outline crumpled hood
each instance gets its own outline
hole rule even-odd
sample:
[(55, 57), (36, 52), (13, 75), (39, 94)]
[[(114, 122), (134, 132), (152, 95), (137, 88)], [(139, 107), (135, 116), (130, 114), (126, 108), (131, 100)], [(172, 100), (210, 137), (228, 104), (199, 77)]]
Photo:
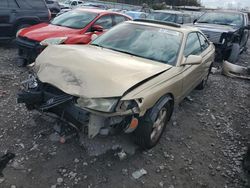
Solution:
[(19, 35), (19, 36), (26, 37), (33, 40), (41, 42), (43, 40), (48, 38), (63, 37), (71, 35), (80, 33), (81, 30), (77, 29), (75, 29), (59, 26), (54, 25), (45, 23), (41, 23), (24, 29)]
[(59, 45), (55, 46), (49, 46), (40, 54), (36, 60), (35, 69), (37, 73), (38, 77), (41, 82), (48, 83), (71, 95), (88, 98), (121, 97), (128, 89), (146, 79), (171, 68), (172, 66), (165, 64), (117, 52), (89, 45), (88, 46), (72, 45)]
[(235, 32), (237, 29), (237, 28), (230, 26), (225, 25), (213, 24), (200, 23), (196, 23), (192, 25), (196, 27), (197, 27), (202, 31), (211, 31), (225, 33), (231, 32)]

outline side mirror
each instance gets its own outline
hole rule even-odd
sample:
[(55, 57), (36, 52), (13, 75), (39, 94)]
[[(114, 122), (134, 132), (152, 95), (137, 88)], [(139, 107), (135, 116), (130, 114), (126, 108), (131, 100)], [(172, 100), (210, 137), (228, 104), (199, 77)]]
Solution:
[(202, 57), (198, 55), (189, 55), (186, 59), (184, 63), (181, 64), (184, 65), (195, 65), (203, 63), (202, 62)]
[(194, 19), (193, 22), (194, 25), (197, 21), (197, 19)]
[(104, 30), (104, 28), (102, 26), (98, 25), (93, 25), (91, 29), (93, 33), (94, 32), (96, 31), (99, 32), (103, 32)]

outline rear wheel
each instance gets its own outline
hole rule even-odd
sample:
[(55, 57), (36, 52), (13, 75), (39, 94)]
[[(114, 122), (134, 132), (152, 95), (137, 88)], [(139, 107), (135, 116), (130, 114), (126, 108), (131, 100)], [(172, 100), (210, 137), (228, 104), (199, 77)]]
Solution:
[(153, 121), (148, 117), (147, 117), (149, 113), (148, 113), (141, 119), (137, 128), (134, 133), (135, 142), (141, 147), (144, 149), (150, 149), (156, 145), (161, 137), (166, 127), (166, 125), (171, 116), (172, 112), (172, 107), (169, 100), (161, 109), (158, 109), (157, 118)]

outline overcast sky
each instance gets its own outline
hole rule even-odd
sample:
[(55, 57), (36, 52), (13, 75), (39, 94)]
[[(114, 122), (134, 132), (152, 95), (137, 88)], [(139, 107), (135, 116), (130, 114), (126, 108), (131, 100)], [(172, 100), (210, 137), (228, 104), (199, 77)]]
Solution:
[(201, 0), (202, 4), (209, 7), (228, 7), (228, 4), (231, 3), (232, 3), (233, 6), (236, 7), (239, 5), (239, 6), (244, 7), (250, 7), (250, 0)]

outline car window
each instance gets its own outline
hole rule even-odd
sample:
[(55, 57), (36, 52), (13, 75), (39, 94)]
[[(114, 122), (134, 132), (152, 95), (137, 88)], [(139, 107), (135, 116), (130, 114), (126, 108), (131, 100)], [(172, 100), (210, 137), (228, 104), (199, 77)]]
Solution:
[(7, 0), (0, 0), (0, 8), (8, 8), (8, 4)]
[(163, 28), (158, 28), (158, 27), (142, 25), (124, 22), (124, 23), (118, 25), (102, 35), (92, 42), (92, 45), (101, 46), (101, 47), (140, 57), (152, 60), (171, 65), (175, 65), (179, 52), (180, 47), (182, 42), (182, 33), (174, 30)]
[(198, 36), (196, 32), (191, 33), (189, 34), (187, 39), (185, 48), (184, 53), (185, 57), (189, 56), (190, 55), (199, 55), (201, 52), (201, 47)]
[(191, 16), (187, 15), (184, 15), (183, 19), (183, 23), (191, 23)]
[(160, 12), (152, 12), (154, 13), (150, 13), (147, 18), (147, 19), (151, 19), (161, 21), (175, 22), (176, 20), (176, 16), (175, 14)]
[(176, 23), (183, 24), (183, 15), (177, 15), (177, 19)]
[(74, 0), (71, 4), (72, 6), (76, 6), (77, 4), (76, 0), (75, 2)]
[(206, 38), (200, 33), (198, 33), (198, 34), (200, 41), (202, 51), (203, 51), (208, 48), (208, 47), (210, 44)]
[(110, 29), (112, 26), (112, 19), (110, 15), (105, 15), (107, 16), (103, 16), (96, 21), (95, 24), (98, 25), (102, 26), (104, 29)]
[(49, 4), (53, 4), (54, 2), (50, 0), (46, 0), (46, 3)]
[(114, 15), (114, 20), (115, 24), (118, 24), (127, 20), (126, 17), (118, 15)]

